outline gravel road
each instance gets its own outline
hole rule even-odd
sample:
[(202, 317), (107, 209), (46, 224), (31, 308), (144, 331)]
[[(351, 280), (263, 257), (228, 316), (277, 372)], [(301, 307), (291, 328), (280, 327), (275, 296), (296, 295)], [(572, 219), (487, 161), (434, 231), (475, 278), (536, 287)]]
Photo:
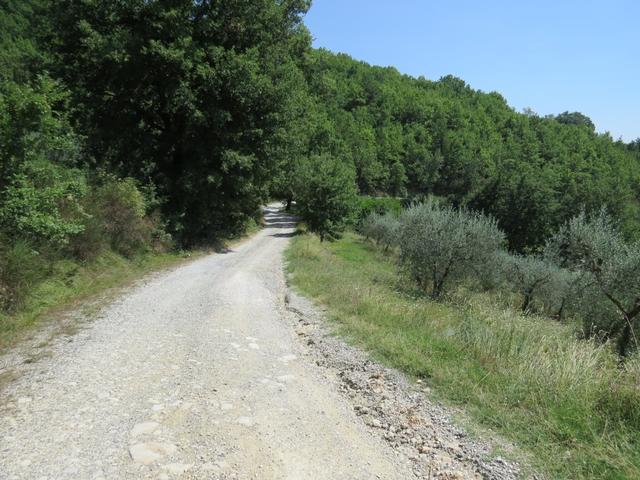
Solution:
[[(213, 479), (408, 479), (427, 474), (415, 467), (416, 458), (394, 447), (380, 427), (401, 433), (402, 426), (384, 425), (369, 415), (361, 396), (345, 392), (344, 373), (320, 360), (332, 354), (311, 350), (308, 334), (300, 331), (302, 313), (286, 303), (289, 298), (282, 269), (282, 253), (294, 228), (291, 219), (270, 205), (265, 211), (266, 227), (252, 238), (224, 253), (206, 256), (172, 270), (150, 276), (96, 314), (75, 334), (57, 336), (42, 347), (41, 359), (17, 362), (22, 357), (14, 352), (0, 358), (0, 372), (19, 372), (0, 392), (0, 479), (159, 479), (182, 478)], [(510, 478), (512, 474), (486, 474), (472, 457), (457, 461), (454, 472), (437, 478)]]

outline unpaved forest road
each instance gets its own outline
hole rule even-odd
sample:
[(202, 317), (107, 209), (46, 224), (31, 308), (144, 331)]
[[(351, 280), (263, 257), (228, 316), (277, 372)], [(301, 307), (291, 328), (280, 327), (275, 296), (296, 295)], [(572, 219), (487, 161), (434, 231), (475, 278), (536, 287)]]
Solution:
[(372, 436), (334, 386), (321, 379), (316, 365), (300, 356), (300, 343), (285, 317), (282, 253), (295, 225), (272, 206), (266, 210), (266, 228), (228, 253), (211, 255), (151, 278), (102, 311), (100, 317), (65, 344), (52, 358), (41, 359), (36, 369), (5, 388), (0, 399), (0, 479), (133, 479), (142, 478), (255, 479), (402, 479), (414, 477), (379, 438)]

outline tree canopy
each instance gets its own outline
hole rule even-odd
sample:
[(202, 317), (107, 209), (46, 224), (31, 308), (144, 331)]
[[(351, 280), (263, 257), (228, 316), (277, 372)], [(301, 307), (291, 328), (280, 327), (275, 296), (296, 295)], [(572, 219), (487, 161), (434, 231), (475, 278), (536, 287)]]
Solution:
[[(597, 134), (589, 117), (575, 111), (547, 117), (514, 111), (499, 93), (477, 91), (451, 74), (436, 81), (404, 75), (393, 68), (376, 67), (327, 50), (311, 48), (311, 37), (302, 20), (311, 3), (307, 0), (146, 1), (142, 0), (9, 0), (0, 5), (0, 173), (0, 197), (4, 212), (3, 229), (17, 236), (19, 218), (47, 218), (62, 231), (78, 220), (64, 204), (67, 193), (78, 200), (84, 185), (103, 174), (132, 178), (159, 214), (163, 225), (181, 245), (189, 245), (241, 231), (268, 197), (279, 196), (290, 202), (303, 193), (297, 178), (312, 161), (319, 172), (332, 173), (335, 161), (342, 163), (359, 194), (421, 201), (432, 195), (447, 205), (485, 212), (495, 218), (514, 251), (540, 251), (548, 237), (579, 211), (594, 212), (603, 206), (620, 222), (622, 235), (628, 240), (640, 237), (640, 143), (615, 141), (607, 134)], [(33, 200), (28, 208), (16, 206)]]
[(70, 87), (76, 107), (74, 111), (77, 127), (88, 137), (88, 148), (100, 164), (154, 186), (163, 201), (163, 209), (173, 231), (188, 242), (242, 229), (244, 219), (255, 214), (261, 202), (268, 197), (267, 187), (287, 143), (287, 130), (297, 115), (294, 93), (305, 86), (297, 62), (309, 43), (309, 35), (301, 23), (301, 15), (308, 7), (306, 0), (195, 2), (188, 0), (169, 2), (52, 0), (52, 10), (55, 36), (53, 70)]

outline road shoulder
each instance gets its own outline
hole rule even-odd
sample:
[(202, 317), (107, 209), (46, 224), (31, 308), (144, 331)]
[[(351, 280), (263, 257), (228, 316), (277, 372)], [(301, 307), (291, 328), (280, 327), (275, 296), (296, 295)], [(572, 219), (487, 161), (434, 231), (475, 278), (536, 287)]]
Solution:
[[(477, 439), (458, 426), (453, 420), (457, 413), (429, 399), (430, 389), (421, 383), (413, 383), (399, 371), (384, 366), (372, 359), (367, 353), (336, 336), (325, 319), (322, 307), (317, 306), (288, 287), (285, 303), (296, 333), (306, 352), (324, 372), (326, 379), (337, 383), (337, 388), (351, 405), (360, 420), (365, 424), (372, 434), (384, 440), (404, 463), (408, 463), (417, 478), (466, 479), (470, 478), (507, 479), (519, 478), (522, 472), (517, 464), (500, 457), (495, 451), (495, 443)], [(502, 450), (512, 448), (506, 441), (499, 441)]]

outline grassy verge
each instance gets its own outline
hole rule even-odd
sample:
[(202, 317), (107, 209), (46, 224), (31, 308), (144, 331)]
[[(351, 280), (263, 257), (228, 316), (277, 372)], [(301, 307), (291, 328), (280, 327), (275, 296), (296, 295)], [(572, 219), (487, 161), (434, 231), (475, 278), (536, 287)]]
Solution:
[(84, 265), (70, 260), (60, 260), (53, 265), (51, 274), (32, 288), (20, 310), (12, 314), (0, 313), (0, 351), (11, 346), (40, 321), (43, 317), (60, 309), (68, 308), (81, 301), (101, 293), (111, 288), (126, 285), (147, 273), (171, 266), (200, 253), (168, 253), (140, 255), (132, 259), (128, 259), (114, 253), (110, 252), (101, 255), (96, 260)]
[(570, 328), (545, 319), (526, 317), (500, 306), (488, 295), (459, 295), (450, 303), (433, 302), (415, 293), (398, 275), (394, 260), (356, 235), (349, 234), (339, 241), (321, 244), (315, 237), (308, 235), (296, 237), (288, 250), (288, 268), (292, 284), (304, 294), (327, 306), (339, 332), (370, 351), (379, 359), (416, 377), (426, 378), (437, 396), (449, 404), (463, 407), (472, 421), (495, 430), (531, 454), (535, 468), (554, 478), (580, 479), (595, 478), (622, 479), (640, 478), (640, 368), (632, 361), (626, 370), (620, 369), (608, 348), (575, 339)]

